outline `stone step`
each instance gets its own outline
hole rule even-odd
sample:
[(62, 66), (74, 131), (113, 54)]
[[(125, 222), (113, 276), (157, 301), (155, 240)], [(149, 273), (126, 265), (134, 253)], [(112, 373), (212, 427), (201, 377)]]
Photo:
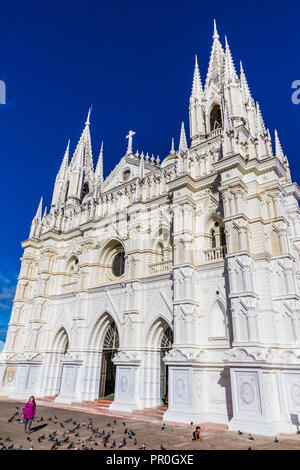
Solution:
[(167, 405), (161, 405), (156, 407), (150, 408), (146, 408), (142, 410), (137, 410), (133, 412), (135, 414), (141, 416), (153, 417), (154, 418), (161, 419), (162, 421), (163, 415), (167, 409)]
[(55, 396), (48, 396), (37, 398), (37, 400), (45, 401), (50, 402), (54, 402), (54, 401), (58, 395), (53, 395)]

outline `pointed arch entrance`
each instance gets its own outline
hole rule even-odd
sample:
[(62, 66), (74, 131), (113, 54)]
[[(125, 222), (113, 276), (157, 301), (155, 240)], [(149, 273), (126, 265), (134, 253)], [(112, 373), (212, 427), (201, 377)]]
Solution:
[(167, 352), (172, 349), (173, 339), (173, 331), (169, 326), (164, 332), (161, 340), (160, 361), (160, 376), (161, 392), (161, 396), (164, 403), (168, 403), (168, 367), (163, 360)]
[(109, 397), (114, 395), (116, 374), (116, 367), (112, 360), (114, 356), (118, 351), (119, 347), (119, 336), (116, 324), (113, 321), (108, 327), (105, 334), (103, 345), (102, 354), (101, 373), (99, 391), (99, 397)]

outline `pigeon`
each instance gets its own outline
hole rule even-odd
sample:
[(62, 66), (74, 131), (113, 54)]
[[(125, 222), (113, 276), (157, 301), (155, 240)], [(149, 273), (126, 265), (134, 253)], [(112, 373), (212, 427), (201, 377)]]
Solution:
[(117, 447), (116, 446), (116, 442), (114, 439), (110, 447), (111, 448)]
[(137, 445), (137, 441), (135, 437), (134, 441), (134, 445)]
[(28, 436), (27, 439), (29, 441), (33, 440)]
[(164, 430), (166, 429), (166, 426), (164, 422), (161, 429)]
[(239, 430), (238, 429), (238, 434), (241, 435), (245, 434)]
[(68, 449), (72, 449), (73, 447), (73, 442), (71, 441), (67, 448)]
[(86, 450), (87, 448), (85, 444), (83, 443), (82, 442), (81, 446), (83, 450)]
[(166, 450), (161, 443), (160, 448), (162, 450)]
[(274, 441), (276, 443), (278, 443), (279, 442), (277, 436), (275, 436)]
[(5, 440), (5, 442), (11, 442), (11, 439), (9, 435)]
[(22, 446), (21, 444), (17, 450), (22, 450)]
[(13, 443), (9, 446), (8, 446), (7, 450), (12, 450), (14, 445)]
[(250, 440), (254, 440), (254, 438), (250, 433), (248, 439)]
[(35, 448), (32, 446), (27, 450), (33, 450)]
[(144, 443), (140, 448), (140, 450), (145, 450), (146, 448), (146, 444)]
[(132, 437), (128, 431), (128, 438), (131, 439), (132, 439)]
[(250, 445), (248, 449), (248, 450), (252, 450)]
[(130, 432), (131, 436), (135, 436), (136, 435), (134, 431), (132, 430), (130, 430)]
[(65, 427), (63, 423), (61, 421), (60, 425), (63, 429)]
[(115, 419), (114, 422), (115, 426), (117, 423)]
[(123, 425), (126, 426), (126, 424), (127, 423), (123, 422)]

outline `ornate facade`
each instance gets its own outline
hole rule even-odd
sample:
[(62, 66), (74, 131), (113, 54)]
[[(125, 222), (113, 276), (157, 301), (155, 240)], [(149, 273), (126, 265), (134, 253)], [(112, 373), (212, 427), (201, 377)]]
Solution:
[(50, 211), (42, 211), (42, 200), (32, 222), (29, 239), (23, 243), (24, 253), (4, 351), (0, 356), (0, 395), (17, 398), (55, 396), (58, 402), (70, 403), (112, 396), (111, 410), (131, 411), (161, 405), (164, 399), (169, 398), (164, 420), (200, 423), (206, 421), (229, 424), (229, 428), (267, 434), (295, 432), (300, 411), (300, 239), (299, 186), (291, 181), (288, 161), (275, 130), (275, 146), (264, 123), (259, 105), (253, 100), (242, 65), (238, 76), (227, 41), (223, 48), (215, 25), (207, 78), (203, 87), (196, 58), (189, 109), (190, 138), (188, 143), (183, 123), (178, 151), (173, 148), (164, 160), (133, 151), (134, 132), (129, 131), (127, 152), (107, 178), (103, 179), (103, 145), (94, 170), (90, 132), (90, 113), (70, 163), (68, 146), (56, 178)]

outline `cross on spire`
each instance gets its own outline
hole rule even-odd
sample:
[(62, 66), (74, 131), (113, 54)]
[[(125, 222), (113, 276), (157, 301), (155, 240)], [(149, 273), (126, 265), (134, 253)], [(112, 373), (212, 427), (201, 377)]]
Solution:
[(128, 155), (132, 153), (132, 140), (134, 135), (135, 135), (137, 134), (133, 131), (131, 129), (126, 137), (127, 140), (128, 138), (128, 146), (127, 150), (126, 155)]

